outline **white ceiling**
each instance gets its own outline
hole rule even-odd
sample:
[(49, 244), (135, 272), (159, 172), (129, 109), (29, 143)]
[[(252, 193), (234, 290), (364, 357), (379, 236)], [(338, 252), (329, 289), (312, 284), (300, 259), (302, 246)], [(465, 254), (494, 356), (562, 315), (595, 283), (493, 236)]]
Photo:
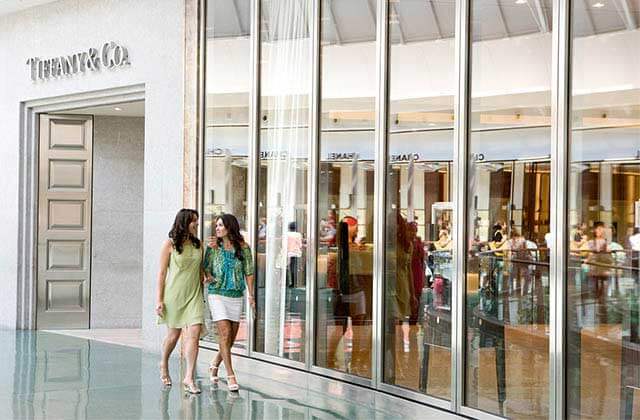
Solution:
[(109, 116), (132, 117), (144, 117), (145, 113), (145, 108), (144, 101), (137, 101), (139, 102), (134, 102), (105, 106), (100, 106), (78, 109), (70, 111), (65, 111), (66, 114), (90, 114), (96, 116)]
[(10, 14), (48, 3), (51, 3), (58, 0), (0, 0), (0, 16)]
[[(473, 35), (474, 41), (510, 37), (550, 31), (552, 23), (552, 0), (478, 0), (473, 3), (472, 14)], [(396, 0), (389, 3), (390, 37), (393, 43), (409, 43), (454, 37), (455, 0)], [(323, 5), (322, 28), (322, 41), (326, 44), (344, 44), (376, 40), (376, 0), (324, 0)], [(584, 0), (575, 2), (573, 15), (574, 36), (578, 37), (623, 30), (636, 30), (640, 21), (640, 0)], [(216, 0), (208, 3), (207, 36), (219, 38), (248, 36), (251, 0)], [(281, 38), (309, 37), (308, 26), (299, 33), (281, 33), (284, 20), (287, 11), (274, 0), (267, 0), (263, 8), (263, 40), (270, 41)], [(306, 11), (304, 20), (309, 21)], [(269, 13), (279, 13), (271, 17)]]

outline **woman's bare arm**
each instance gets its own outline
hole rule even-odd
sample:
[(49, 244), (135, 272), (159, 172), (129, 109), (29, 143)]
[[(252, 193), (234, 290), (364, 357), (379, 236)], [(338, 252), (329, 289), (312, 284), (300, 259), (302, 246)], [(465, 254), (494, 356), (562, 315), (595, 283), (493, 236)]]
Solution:
[(163, 244), (161, 249), (160, 256), (159, 267), (157, 279), (157, 291), (156, 308), (156, 312), (160, 317), (164, 311), (164, 287), (172, 249), (173, 246), (171, 240), (166, 240)]

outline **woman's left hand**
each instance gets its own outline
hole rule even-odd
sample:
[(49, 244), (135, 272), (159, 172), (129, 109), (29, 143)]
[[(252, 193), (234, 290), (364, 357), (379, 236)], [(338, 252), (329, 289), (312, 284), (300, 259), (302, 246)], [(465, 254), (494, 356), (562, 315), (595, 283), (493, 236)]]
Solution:
[(249, 303), (252, 309), (253, 315), (255, 318), (256, 310), (256, 305), (255, 298), (251, 295), (249, 295), (248, 300), (249, 298)]

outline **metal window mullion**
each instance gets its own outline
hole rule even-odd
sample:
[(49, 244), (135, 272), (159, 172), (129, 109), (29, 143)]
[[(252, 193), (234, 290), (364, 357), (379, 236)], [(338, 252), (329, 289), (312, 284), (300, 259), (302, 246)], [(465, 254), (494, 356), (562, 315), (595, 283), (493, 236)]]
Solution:
[[(197, 39), (198, 57), (197, 61), (198, 69), (198, 83), (197, 92), (198, 96), (197, 105), (197, 146), (198, 156), (196, 157), (197, 165), (197, 176), (198, 184), (196, 188), (197, 193), (195, 206), (201, 211), (201, 216), (204, 215), (205, 174), (204, 169), (206, 134), (206, 49), (207, 45), (206, 28), (206, 22), (207, 0), (200, 0), (198, 3), (197, 17), (198, 21), (198, 41)], [(201, 223), (201, 238), (204, 238), (204, 223)]]
[[(261, 38), (260, 23), (261, 15), (260, 0), (253, 0), (251, 4), (251, 16), (249, 32), (250, 42), (250, 73), (251, 83), (248, 124), (250, 136), (248, 174), (248, 200), (247, 207), (248, 211), (247, 224), (248, 240), (251, 245), (254, 262), (254, 267), (257, 267), (257, 236), (258, 204), (259, 167), (260, 163), (259, 159), (260, 101), (260, 48)], [(248, 341), (247, 352), (250, 357), (254, 351), (256, 316), (252, 312), (252, 316), (248, 316)], [(257, 272), (254, 276), (254, 295), (257, 301)], [(245, 305), (249, 313), (250, 307), (246, 301)]]
[(550, 294), (549, 301), (550, 305), (549, 376), (549, 419), (563, 419), (565, 411), (565, 299), (564, 277), (566, 272), (567, 256), (567, 210), (568, 158), (569, 112), (570, 87), (570, 56), (571, 36), (570, 19), (571, 5), (569, 1), (556, 0), (553, 4), (552, 63), (552, 71), (551, 102), (552, 106), (551, 161), (552, 166), (551, 179), (551, 209), (555, 209), (555, 214), (552, 214), (550, 227), (553, 237), (550, 255)]
[(451, 306), (452, 315), (451, 372), (451, 407), (452, 411), (460, 412), (464, 399), (465, 368), (464, 359), (465, 316), (466, 252), (466, 235), (467, 219), (466, 215), (467, 165), (467, 154), (470, 114), (470, 91), (471, 87), (470, 70), (470, 44), (471, 40), (470, 15), (470, 0), (457, 0), (456, 5), (455, 38), (455, 66), (457, 85), (454, 104), (455, 108), (454, 141), (453, 186), (454, 208), (453, 233), (455, 240), (455, 246), (453, 256), (456, 284), (452, 289)]
[(315, 362), (315, 345), (316, 295), (318, 228), (318, 189), (320, 125), (320, 53), (321, 27), (320, 23), (321, 15), (321, 0), (311, 0), (311, 46), (310, 50), (312, 67), (311, 76), (311, 95), (309, 146), (308, 208), (306, 279), (306, 310), (305, 339), (305, 366), (309, 371)]
[(374, 326), (373, 331), (372, 354), (372, 382), (376, 388), (384, 379), (383, 370), (384, 362), (383, 358), (384, 350), (384, 301), (385, 245), (386, 200), (385, 191), (387, 152), (388, 97), (389, 43), (388, 16), (388, 0), (377, 0), (376, 37), (377, 55), (377, 65), (376, 70), (377, 76), (375, 150), (374, 199), (374, 247), (373, 312)]

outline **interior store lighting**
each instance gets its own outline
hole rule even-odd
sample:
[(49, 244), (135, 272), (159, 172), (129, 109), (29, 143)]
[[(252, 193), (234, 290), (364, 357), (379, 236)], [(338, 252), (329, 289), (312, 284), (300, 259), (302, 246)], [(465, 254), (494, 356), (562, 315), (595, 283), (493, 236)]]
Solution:
[(509, 115), (507, 114), (480, 114), (480, 124), (502, 124), (509, 125), (513, 124), (522, 125), (535, 125), (542, 126), (551, 124), (551, 117), (549, 116), (530, 115), (514, 114)]
[(601, 2), (597, 2), (592, 5), (593, 8), (601, 8), (605, 6), (605, 4)]
[(375, 116), (375, 112), (367, 111), (329, 111), (329, 119), (334, 120), (351, 120), (349, 121), (358, 120), (373, 121)]
[(527, 4), (527, 0), (516, 0), (516, 4), (521, 4), (519, 5)]
[(605, 115), (601, 117), (583, 117), (583, 125), (586, 126), (592, 127), (596, 126), (601, 127), (621, 127), (636, 126), (640, 126), (640, 119), (634, 118), (611, 118)]
[(122, 108), (118, 107), (114, 107), (114, 110), (117, 111), (122, 111)]
[(454, 114), (450, 113), (442, 112), (402, 112), (397, 114), (397, 121), (407, 123), (452, 123), (454, 120)]

